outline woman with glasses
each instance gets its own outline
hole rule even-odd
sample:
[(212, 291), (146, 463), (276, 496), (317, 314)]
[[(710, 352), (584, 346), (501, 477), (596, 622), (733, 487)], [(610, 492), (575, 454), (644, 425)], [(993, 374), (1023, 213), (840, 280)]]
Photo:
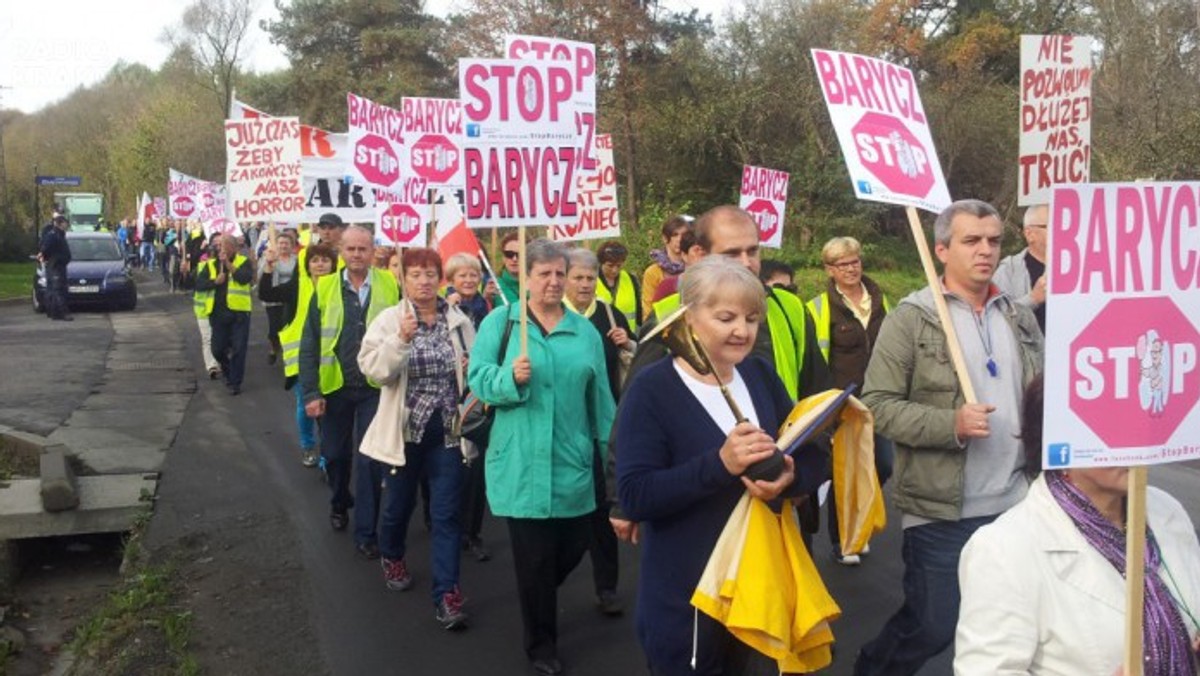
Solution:
[[(825, 291), (808, 301), (807, 305), (815, 323), (819, 347), (827, 360), (836, 388), (845, 388), (853, 384), (861, 392), (869, 359), (879, 331), (890, 305), (879, 286), (863, 273), (861, 244), (854, 237), (835, 237), (827, 242), (822, 249), (822, 258), (828, 278)], [(862, 561), (857, 553), (844, 554), (840, 549), (835, 496), (832, 486), (827, 499), (828, 513), (828, 530), (835, 560), (845, 565), (857, 565)], [(894, 452), (891, 441), (875, 435), (875, 462), (880, 484), (884, 483), (891, 476)]]

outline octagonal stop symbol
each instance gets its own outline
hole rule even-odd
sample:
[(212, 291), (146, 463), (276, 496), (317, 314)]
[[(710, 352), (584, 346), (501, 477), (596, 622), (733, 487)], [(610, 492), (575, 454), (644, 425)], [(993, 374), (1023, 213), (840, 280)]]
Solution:
[(780, 225), (780, 215), (773, 202), (766, 199), (757, 199), (746, 206), (746, 211), (751, 214), (758, 225), (760, 241), (767, 241), (774, 236)]
[(445, 136), (438, 134), (427, 134), (418, 139), (410, 148), (413, 171), (419, 176), (426, 179), (431, 183), (443, 184), (449, 181), (458, 170), (460, 161), (460, 154), (458, 148)]
[(921, 198), (926, 197), (934, 184), (935, 180), (928, 151), (900, 119), (869, 111), (851, 130), (860, 161), (865, 168), (893, 193)]
[(381, 230), (391, 241), (398, 245), (409, 244), (417, 237), (421, 229), (421, 219), (417, 212), (410, 205), (399, 203), (392, 203), (381, 217)]
[(1200, 395), (1200, 372), (1197, 368), (1197, 352), (1200, 347), (1200, 333), (1169, 297), (1111, 300), (1070, 344), (1070, 409), (1111, 449), (1155, 446), (1166, 443), (1195, 406)]
[(399, 160), (389, 141), (375, 134), (368, 134), (359, 140), (354, 150), (353, 162), (355, 166), (363, 177), (372, 185), (383, 186), (391, 186), (400, 178), (400, 165)]

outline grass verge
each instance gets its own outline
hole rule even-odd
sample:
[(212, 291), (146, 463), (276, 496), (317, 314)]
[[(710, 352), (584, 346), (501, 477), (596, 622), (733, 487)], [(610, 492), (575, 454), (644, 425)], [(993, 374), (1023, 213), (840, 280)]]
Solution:
[(28, 297), (32, 290), (32, 279), (35, 266), (33, 262), (17, 262), (15, 263), (0, 263), (0, 299), (23, 297)]

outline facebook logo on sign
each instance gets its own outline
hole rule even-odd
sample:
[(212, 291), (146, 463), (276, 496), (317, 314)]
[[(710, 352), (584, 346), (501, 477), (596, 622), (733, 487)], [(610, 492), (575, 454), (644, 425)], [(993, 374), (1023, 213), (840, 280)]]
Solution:
[(1049, 444), (1047, 461), (1049, 467), (1060, 467), (1067, 466), (1070, 462), (1070, 445), (1065, 443)]
[(466, 125), (467, 137), (479, 137), (481, 133), (481, 128), (480, 124), (476, 123), (469, 123)]
[(872, 189), (871, 184), (865, 180), (860, 180), (857, 184), (859, 193), (864, 194), (872, 194)]

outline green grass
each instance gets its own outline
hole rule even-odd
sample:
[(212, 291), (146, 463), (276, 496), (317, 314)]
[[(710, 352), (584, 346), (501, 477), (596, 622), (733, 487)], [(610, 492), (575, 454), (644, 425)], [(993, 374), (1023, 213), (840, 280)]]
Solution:
[(5, 263), (0, 263), (0, 299), (19, 297), (28, 297), (32, 290), (32, 280), (35, 264), (31, 262)]

